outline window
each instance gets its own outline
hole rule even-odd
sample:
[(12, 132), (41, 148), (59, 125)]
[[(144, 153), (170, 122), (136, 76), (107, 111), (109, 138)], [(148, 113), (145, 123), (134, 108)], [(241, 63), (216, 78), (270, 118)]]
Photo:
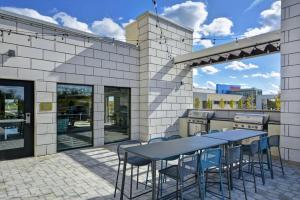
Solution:
[(57, 87), (57, 147), (58, 151), (76, 148), (90, 146), (92, 145), (93, 137), (93, 125), (92, 127), (93, 119), (93, 99), (93, 87), (91, 86), (78, 85), (64, 84), (58, 84)]

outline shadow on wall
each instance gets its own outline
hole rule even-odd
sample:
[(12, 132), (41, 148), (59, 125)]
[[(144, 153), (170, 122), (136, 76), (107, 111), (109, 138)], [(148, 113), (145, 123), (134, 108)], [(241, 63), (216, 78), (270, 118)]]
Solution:
[[(68, 83), (81, 84), (94, 85), (92, 84), (102, 85), (102, 77), (109, 77), (110, 73), (109, 74), (109, 69), (103, 70), (102, 66), (102, 62), (104, 59), (99, 58), (95, 58), (95, 51), (102, 51), (97, 49), (97, 45), (93, 44), (88, 47), (80, 47), (76, 46), (76, 55), (72, 54), (66, 54), (65, 58), (65, 62), (56, 62), (54, 70), (49, 75), (49, 77), (53, 77), (56, 81)], [(117, 69), (116, 68), (111, 69)]]
[(178, 91), (181, 86), (181, 83), (188, 73), (189, 73), (188, 66), (187, 66), (182, 70), (181, 70), (179, 74), (175, 76), (175, 78), (173, 80), (169, 81), (162, 80), (165, 75), (169, 73), (173, 66), (175, 66), (172, 61), (170, 61), (160, 69), (155, 75), (152, 79), (152, 80), (156, 80), (160, 81), (160, 85), (163, 85), (165, 90), (164, 93), (162, 93), (161, 88), (154, 88), (158, 90), (156, 91), (151, 89), (151, 92), (157, 92), (161, 94), (158, 96), (151, 102), (150, 107), (151, 108), (150, 113), (150, 114), (154, 113), (152, 112), (157, 110), (157, 109), (172, 92), (173, 90)]
[(8, 56), (8, 50), (6, 53), (0, 54), (1, 58), (0, 56), (0, 62), (1, 60), (0, 65), (0, 66), (4, 66), (5, 63), (11, 58), (16, 57), (14, 56)]
[[(185, 66), (178, 74), (177, 72), (178, 68), (174, 70), (176, 70), (176, 75), (170, 74), (170, 70), (175, 66), (173, 62), (174, 61), (170, 61), (164, 65), (152, 78), (152, 80), (156, 80), (158, 85), (162, 86), (162, 88), (160, 87), (150, 88), (150, 92), (159, 93), (156, 97), (150, 104), (150, 116), (160, 107), (158, 106), (162, 106), (164, 102), (166, 102), (167, 97), (170, 96), (173, 91), (177, 92), (181, 92), (178, 90), (185, 90), (180, 87), (186, 87), (183, 85), (181, 85), (183, 79), (187, 76), (190, 71), (189, 67)], [(168, 125), (168, 126), (164, 132), (167, 134), (177, 132), (179, 129), (179, 119), (177, 118), (174, 123)], [(167, 75), (174, 76), (176, 77), (169, 81), (167, 80), (163, 80), (164, 76)], [(176, 116), (179, 117), (181, 116)]]

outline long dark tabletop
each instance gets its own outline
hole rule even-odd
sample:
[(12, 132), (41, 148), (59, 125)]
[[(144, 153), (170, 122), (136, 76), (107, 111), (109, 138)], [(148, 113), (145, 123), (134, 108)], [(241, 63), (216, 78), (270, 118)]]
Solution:
[(175, 156), (188, 153), (191, 152), (216, 146), (226, 144), (227, 142), (226, 140), (222, 140), (208, 137), (196, 136), (192, 136), (194, 137), (190, 137), (173, 140), (156, 143), (148, 144), (139, 146), (129, 147), (125, 149), (128, 153), (132, 153), (151, 160), (162, 160)]
[(219, 132), (203, 135), (203, 137), (213, 138), (218, 139), (225, 140), (231, 142), (235, 142), (250, 138), (260, 136), (266, 135), (267, 133), (268, 132), (260, 131), (251, 130), (241, 129), (236, 129), (238, 130), (233, 130), (221, 132)]

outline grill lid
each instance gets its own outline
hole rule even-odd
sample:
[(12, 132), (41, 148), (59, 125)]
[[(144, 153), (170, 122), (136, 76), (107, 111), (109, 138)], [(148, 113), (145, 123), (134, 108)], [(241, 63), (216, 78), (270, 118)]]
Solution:
[(269, 118), (269, 115), (267, 114), (257, 114), (241, 113), (236, 113), (234, 117), (234, 122), (244, 123), (257, 124), (266, 124)]
[(190, 110), (188, 113), (188, 117), (193, 118), (207, 119), (211, 119), (214, 115), (214, 111), (208, 111), (194, 110)]

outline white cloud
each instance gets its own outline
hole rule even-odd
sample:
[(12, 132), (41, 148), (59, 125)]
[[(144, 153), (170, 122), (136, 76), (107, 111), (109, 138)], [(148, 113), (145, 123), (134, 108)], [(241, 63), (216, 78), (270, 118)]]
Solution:
[(249, 76), (247, 75), (243, 75), (243, 78), (249, 78)]
[(281, 1), (277, 1), (273, 3), (269, 9), (265, 10), (260, 13), (261, 23), (260, 21), (261, 25), (260, 27), (250, 28), (244, 33), (244, 37), (249, 37), (265, 33), (275, 30), (280, 28), (281, 14)]
[(234, 61), (229, 64), (230, 65), (225, 66), (225, 69), (230, 69), (236, 71), (240, 71), (254, 69), (258, 68), (258, 66), (254, 64), (251, 63), (247, 64), (240, 61)]
[(206, 89), (215, 90), (216, 88), (216, 83), (215, 83), (211, 81), (207, 81), (204, 85), (200, 85), (200, 84), (194, 82), (193, 85), (193, 86), (197, 88)]
[(122, 23), (122, 27), (124, 27), (125, 29), (125, 27), (133, 22), (137, 21), (133, 19), (129, 19), (129, 21), (124, 23)]
[(91, 33), (91, 30), (89, 28), (88, 24), (87, 24), (83, 22), (77, 21), (79, 20), (75, 17), (73, 17), (64, 12), (59, 12), (53, 16), (53, 19), (59, 22), (60, 22), (61, 25), (67, 27)]
[(176, 4), (169, 7), (164, 8), (162, 15), (173, 20), (173, 21), (191, 28), (194, 30), (193, 39), (194, 37), (194, 45), (200, 45), (206, 48), (213, 46), (212, 40), (207, 39), (200, 40), (203, 36), (213, 35), (220, 36), (224, 36), (232, 34), (231, 29), (233, 25), (232, 21), (224, 17), (214, 19), (210, 25), (204, 25), (205, 20), (206, 21), (208, 14), (206, 7), (206, 5), (202, 2), (187, 1), (182, 3)]
[(246, 89), (253, 88), (249, 85), (244, 83), (239, 83), (241, 84), (236, 84), (241, 86), (241, 89)]
[(197, 76), (198, 74), (198, 68), (193, 68), (193, 76)]
[(280, 93), (280, 86), (275, 84), (271, 84), (271, 89), (266, 90), (262, 93), (267, 94), (275, 94), (276, 95)]
[(193, 87), (198, 88), (200, 88), (200, 85), (198, 83), (194, 82), (193, 83)]
[(264, 90), (263, 93), (263, 95), (275, 95), (279, 94), (279, 91), (275, 90)]
[(207, 81), (204, 87), (208, 89), (216, 89), (216, 83), (215, 83), (212, 81)]
[(271, 94), (276, 95), (280, 93), (280, 86), (275, 84), (271, 84), (271, 88), (263, 91), (263, 94)]
[[(26, 8), (4, 7), (0, 7), (0, 9), (26, 16), (45, 21), (71, 28), (79, 30), (86, 32), (93, 33), (101, 36), (112, 37), (118, 40), (125, 40), (125, 32), (122, 26), (115, 22), (110, 18), (104, 18), (101, 20), (97, 20), (93, 22), (91, 26), (88, 24), (84, 22), (79, 21), (76, 17), (71, 16), (67, 13), (63, 12), (56, 13), (53, 17), (41, 15), (40, 13), (35, 10)], [(129, 22), (133, 22), (131, 21), (129, 20)]]
[(211, 40), (207, 39), (204, 39), (200, 40), (198, 39), (194, 41), (195, 46), (196, 45), (200, 45), (206, 48), (208, 48), (214, 46)]
[(236, 79), (238, 77), (234, 76), (228, 76), (232, 79)]
[[(206, 5), (202, 2), (198, 2), (186, 1), (186, 2), (173, 5), (169, 7), (164, 8), (162, 15), (173, 20), (174, 21), (180, 24), (188, 27), (194, 30), (194, 35), (193, 33), (194, 40), (194, 44), (202, 45), (201, 40), (195, 38), (201, 38), (200, 29), (201, 26), (205, 21), (207, 19), (208, 13), (206, 9)], [(212, 43), (208, 41), (203, 42), (203, 44), (207, 47), (213, 46), (212, 45)]]
[(186, 2), (173, 5), (169, 7), (164, 8), (162, 15), (173, 20), (178, 23), (186, 26), (191, 28), (195, 30), (199, 30), (200, 25), (202, 25), (206, 19), (208, 15), (205, 4), (201, 2), (197, 2), (187, 1)]
[(35, 10), (27, 8), (23, 8), (9, 7), (0, 7), (1, 10), (6, 10), (4, 11), (12, 12), (17, 14), (22, 15), (33, 18), (41, 20), (52, 23), (57, 24), (59, 23), (54, 19), (53, 18), (48, 16), (42, 15), (38, 12)]
[(223, 17), (219, 18), (217, 18), (212, 21), (209, 25), (203, 25), (201, 28), (201, 33), (202, 33), (206, 36), (210, 35), (219, 36), (226, 36), (231, 35), (233, 34), (231, 30), (233, 26), (233, 22), (230, 19)]
[(272, 87), (277, 90), (280, 90), (280, 86), (275, 84), (271, 84)]
[(254, 0), (251, 4), (245, 11), (245, 12), (250, 10), (255, 7), (259, 4), (265, 0)]
[(206, 84), (209, 89), (216, 89), (216, 83), (215, 83), (211, 81), (207, 81)]
[(114, 22), (111, 18), (103, 18), (103, 19), (99, 21), (95, 21), (92, 23), (91, 30), (96, 34), (108, 37), (111, 37), (115, 38), (119, 40), (125, 40), (125, 32), (123, 28), (118, 24)]
[(220, 71), (219, 70), (213, 66), (206, 66), (202, 68), (201, 67), (201, 71), (207, 74), (211, 75), (216, 73)]
[(252, 74), (251, 77), (259, 77), (267, 79), (270, 78), (278, 78), (280, 77), (280, 73), (278, 72), (273, 71), (269, 73), (260, 73)]

